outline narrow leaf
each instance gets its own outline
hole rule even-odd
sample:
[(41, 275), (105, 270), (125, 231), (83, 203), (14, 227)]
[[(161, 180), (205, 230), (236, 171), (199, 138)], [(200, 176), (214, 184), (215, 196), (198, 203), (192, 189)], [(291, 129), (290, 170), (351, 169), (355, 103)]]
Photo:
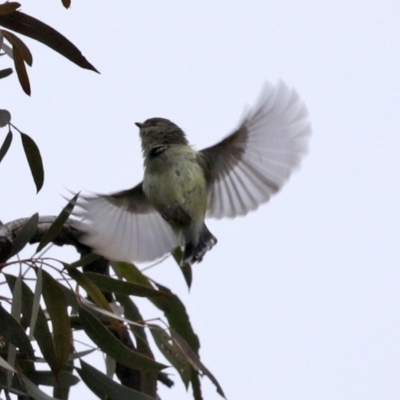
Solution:
[(53, 336), (56, 358), (56, 363), (54, 366), (54, 372), (58, 374), (62, 369), (67, 361), (72, 349), (72, 339), (70, 322), (67, 309), (67, 303), (60, 285), (50, 274), (43, 270), (43, 297), (52, 323), (53, 331)]
[[(56, 359), (52, 336), (50, 333), (46, 317), (42, 308), (39, 308), (36, 325), (35, 324), (34, 336), (42, 353), (50, 368), (54, 368), (56, 361)], [(27, 321), (31, 320), (32, 307), (34, 296), (29, 286), (22, 281), (22, 314)], [(17, 281), (16, 277), (8, 274), (4, 274), (11, 291), (13, 291)]]
[(82, 326), (89, 337), (95, 344), (99, 346), (101, 350), (109, 355), (118, 362), (128, 367), (137, 369), (142, 371), (159, 371), (167, 366), (156, 362), (153, 360), (135, 351), (130, 349), (119, 340), (94, 316), (83, 308), (80, 308), (79, 312), (79, 316)]
[(73, 268), (85, 266), (94, 262), (95, 261), (97, 261), (101, 256), (97, 254), (93, 253), (90, 253), (82, 257), (78, 260), (68, 265)]
[(8, 151), (11, 145), (13, 136), (11, 131), (10, 129), (0, 149), (0, 163)]
[(11, 120), (11, 115), (9, 111), (7, 110), (1, 109), (0, 112), (0, 126), (1, 128), (9, 124)]
[(0, 15), (4, 15), (15, 11), (21, 6), (19, 3), (15, 2), (7, 2), (0, 5)]
[(21, 374), (21, 377), (27, 391), (32, 398), (36, 400), (58, 400), (53, 397), (48, 396), (46, 393), (39, 389), (37, 385), (36, 385), (29, 379), (25, 376), (26, 375)]
[(79, 193), (72, 198), (57, 217), (43, 236), (37, 248), (36, 253), (42, 250), (46, 245), (54, 240), (58, 235), (61, 231), (65, 223), (69, 217), (76, 203)]
[(64, 7), (68, 9), (69, 8), (71, 4), (71, 0), (62, 0), (62, 3)]
[(2, 79), (12, 74), (13, 72), (12, 68), (6, 68), (1, 70), (0, 71), (0, 79)]
[(42, 293), (42, 288), (43, 278), (42, 267), (40, 267), (37, 273), (37, 276), (35, 289), (32, 308), (32, 312), (30, 322), (30, 330), (29, 328), (30, 333), (29, 337), (32, 341), (33, 337), (33, 333), (35, 329), (38, 314), (40, 306), (40, 300)]
[[(52, 386), (54, 387), (58, 382), (55, 380), (53, 372), (49, 371), (25, 371), (25, 376), (37, 385)], [(71, 373), (66, 371), (61, 371), (59, 378), (59, 380), (64, 387), (72, 386), (80, 382), (79, 378)]]
[(10, 258), (20, 252), (32, 238), (37, 231), (38, 219), (39, 218), (38, 213), (35, 213), (25, 224), (13, 240), (11, 253)]
[(152, 324), (148, 326), (156, 344), (160, 351), (179, 373), (184, 384), (187, 390), (189, 383), (191, 379), (191, 368), (190, 364), (184, 354), (179, 347), (175, 344), (170, 336), (165, 329), (163, 329), (157, 325)]
[(171, 328), (171, 336), (172, 340), (180, 349), (185, 356), (188, 361), (192, 366), (192, 367), (198, 371), (201, 371), (204, 375), (208, 376), (211, 381), (213, 382), (216, 387), (218, 394), (225, 398), (224, 392), (223, 392), (222, 388), (214, 376), (204, 365), (200, 360), (200, 359), (193, 351), (183, 338), (181, 337), (175, 332)]
[(130, 399), (133, 400), (154, 400), (154, 398), (119, 384), (108, 377), (82, 360), (80, 360), (81, 365), (81, 369), (76, 368), (81, 378), (89, 388), (91, 390), (100, 398), (106, 398), (112, 400)]
[(34, 141), (28, 135), (21, 132), (21, 137), (23, 146), (28, 163), (38, 192), (39, 192), (43, 185), (44, 179), (44, 173), (43, 164), (39, 149)]
[(24, 61), (30, 66), (32, 66), (33, 60), (32, 55), (29, 49), (22, 40), (17, 37), (16, 35), (11, 32), (3, 30), (0, 30), (0, 32), (13, 46), (13, 52), (15, 47), (19, 50), (22, 56)]
[(91, 272), (83, 273), (90, 278), (100, 289), (106, 292), (110, 292), (125, 295), (130, 295), (142, 297), (168, 297), (168, 295), (147, 286), (135, 283), (125, 282), (121, 280), (115, 279), (105, 275)]
[(184, 277), (184, 278), (189, 290), (191, 287), (193, 277), (192, 270), (192, 269), (190, 265), (185, 265), (181, 266), (180, 264), (182, 259), (183, 253), (182, 249), (180, 247), (176, 247), (171, 253), (178, 265)]
[(51, 48), (74, 63), (83, 68), (98, 72), (92, 64), (90, 64), (82, 54), (79, 49), (66, 38), (54, 29), (42, 22), (28, 15), (18, 11), (5, 15), (0, 15), (0, 25), (36, 40)]
[(12, 372), (16, 372), (16, 371), (9, 363), (0, 356), (0, 367), (8, 370)]
[(24, 60), (22, 55), (19, 49), (15, 46), (13, 46), (13, 55), (14, 63), (17, 75), (21, 86), (23, 90), (26, 94), (30, 96), (31, 95), (31, 91), (29, 79), (26, 69)]
[(34, 351), (31, 343), (29, 339), (24, 330), (17, 320), (10, 314), (0, 305), (0, 336), (4, 337), (7, 341), (15, 345), (19, 350), (21, 354), (28, 357), (32, 359), (34, 358)]
[[(73, 268), (69, 265), (66, 264), (64, 265), (68, 272), (71, 277), (85, 290), (92, 301), (101, 308), (102, 308), (112, 313), (113, 312), (107, 300), (104, 295), (101, 291), (94, 283), (89, 277), (83, 274), (75, 268)], [(119, 325), (118, 322), (115, 326), (116, 330)], [(109, 321), (112, 323), (112, 320)]]

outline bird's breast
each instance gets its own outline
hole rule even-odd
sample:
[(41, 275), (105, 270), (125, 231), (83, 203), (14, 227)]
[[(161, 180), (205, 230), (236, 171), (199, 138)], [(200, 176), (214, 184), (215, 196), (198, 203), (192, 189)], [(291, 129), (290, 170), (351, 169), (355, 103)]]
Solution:
[(193, 218), (204, 218), (206, 210), (207, 196), (206, 182), (203, 170), (198, 163), (197, 153), (188, 146), (180, 146), (176, 145), (167, 149), (157, 157), (146, 160), (146, 165), (143, 185), (143, 189), (151, 204), (161, 212), (171, 206), (179, 206)]

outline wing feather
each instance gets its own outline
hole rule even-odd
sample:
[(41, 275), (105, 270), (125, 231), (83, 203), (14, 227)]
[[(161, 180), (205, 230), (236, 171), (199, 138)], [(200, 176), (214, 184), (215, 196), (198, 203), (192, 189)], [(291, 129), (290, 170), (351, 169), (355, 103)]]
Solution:
[(280, 190), (291, 174), (299, 165), (308, 148), (308, 142), (311, 131), (307, 108), (295, 90), (282, 81), (275, 86), (269, 83), (265, 85), (263, 92), (256, 106), (249, 112), (240, 125), (238, 129), (219, 143), (200, 152), (200, 159), (204, 164), (209, 190), (207, 216), (216, 218), (233, 217), (246, 214), (251, 210), (256, 209), (260, 204), (269, 200), (271, 196)]
[(80, 210), (74, 214), (80, 216), (85, 227), (85, 234), (81, 241), (92, 248), (96, 252), (111, 260), (140, 262), (151, 261), (165, 255), (178, 245), (178, 238), (170, 226), (148, 202), (142, 190), (141, 183), (132, 189), (110, 195), (97, 195), (81, 196), (78, 203)]

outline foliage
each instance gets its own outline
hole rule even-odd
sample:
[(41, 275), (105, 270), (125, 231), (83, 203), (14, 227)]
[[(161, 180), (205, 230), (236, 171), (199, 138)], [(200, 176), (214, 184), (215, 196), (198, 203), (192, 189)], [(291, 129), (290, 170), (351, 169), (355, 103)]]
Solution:
[[(69, 218), (77, 200), (77, 194), (66, 206), (58, 217), (40, 217), (38, 214), (0, 226), (0, 270), (11, 295), (0, 295), (0, 392), (4, 391), (6, 399), (10, 394), (41, 400), (55, 398), (67, 400), (71, 387), (82, 381), (100, 398), (116, 399), (127, 398), (143, 400), (156, 398), (157, 381), (172, 387), (172, 382), (164, 371), (169, 366), (155, 359), (149, 335), (166, 359), (176, 370), (187, 388), (192, 385), (194, 399), (202, 399), (199, 376), (207, 375), (223, 397), (223, 391), (213, 375), (201, 362), (199, 356), (200, 341), (194, 331), (184, 305), (179, 298), (166, 287), (153, 281), (134, 265), (120, 262), (112, 263), (94, 254), (78, 240), (82, 234), (79, 223)], [(0, 3), (0, 25), (8, 30), (0, 29), (0, 52), (11, 57), (21, 88), (28, 95), (32, 92), (26, 66), (32, 66), (32, 55), (28, 47), (15, 33), (21, 34), (39, 41), (82, 68), (98, 72), (85, 58), (76, 46), (50, 26), (17, 10), (21, 5), (16, 2)], [(15, 132), (19, 133), (36, 188), (38, 193), (44, 184), (44, 168), (39, 149), (32, 138), (11, 123), (11, 112), (0, 109), (0, 128), (9, 128), (0, 148), (0, 163), (11, 146)], [(80, 254), (80, 260), (70, 263), (44, 256), (41, 252), (53, 243), (59, 245), (74, 245)], [(82, 358), (99, 350), (114, 360), (114, 369), (106, 376)], [(134, 301), (134, 297), (145, 298), (164, 314), (165, 319), (149, 323), (142, 316)], [(38, 243), (34, 256), (24, 259), (20, 259), (20, 252), (29, 243)], [(86, 350), (78, 350), (76, 334), (83, 331), (91, 343)], [(15, 71), (10, 67), (0, 70), (0, 79), (8, 78)], [(191, 269), (182, 272), (189, 287), (191, 282)], [(40, 389), (41, 385), (53, 388), (53, 398)], [(70, 6), (70, 0), (61, 0), (65, 8)], [(114, 372), (122, 384), (111, 379)], [(179, 249), (173, 255), (179, 259)]]

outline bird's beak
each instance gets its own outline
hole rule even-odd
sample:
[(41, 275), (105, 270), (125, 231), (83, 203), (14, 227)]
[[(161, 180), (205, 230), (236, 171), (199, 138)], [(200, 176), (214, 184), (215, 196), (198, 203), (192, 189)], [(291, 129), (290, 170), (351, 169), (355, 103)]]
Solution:
[(135, 125), (139, 127), (140, 128), (141, 128), (145, 125), (144, 124), (139, 122), (135, 122)]

